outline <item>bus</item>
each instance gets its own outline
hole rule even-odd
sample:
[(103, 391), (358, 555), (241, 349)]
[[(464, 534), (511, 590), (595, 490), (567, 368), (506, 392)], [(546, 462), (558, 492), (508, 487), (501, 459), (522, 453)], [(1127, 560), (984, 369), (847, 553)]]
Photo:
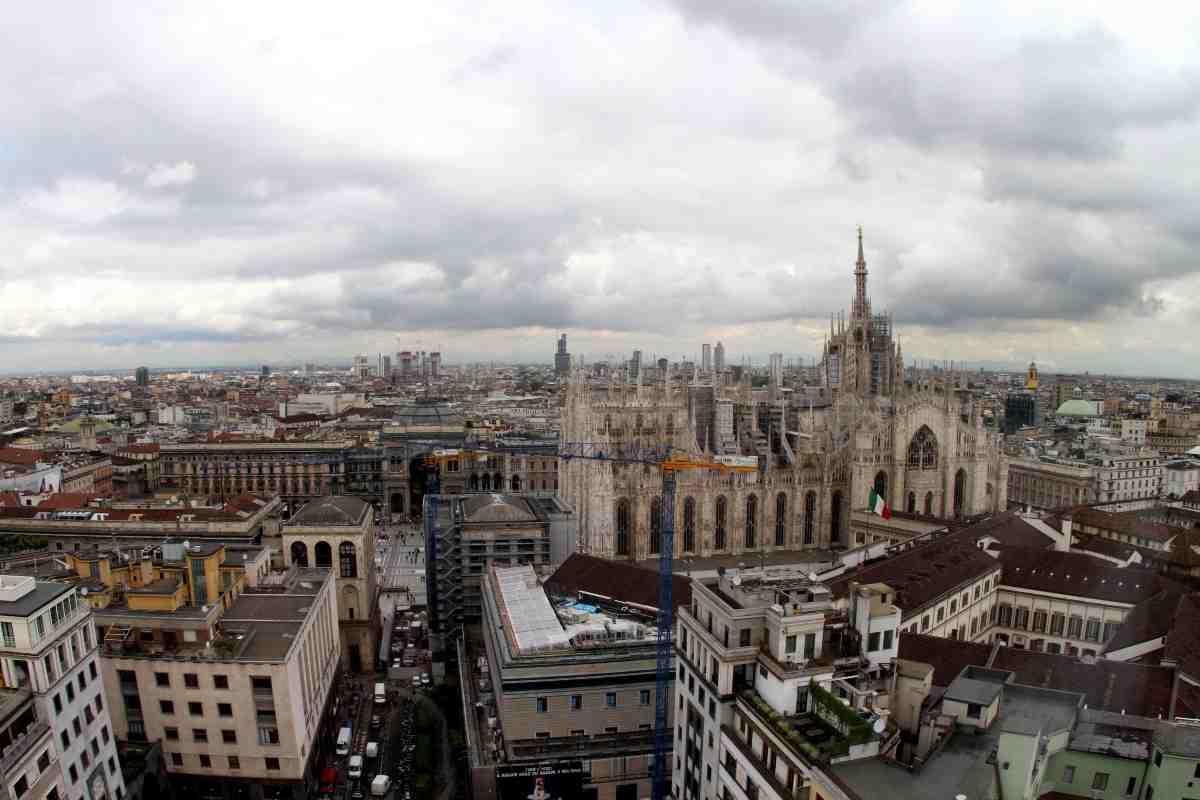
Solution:
[(350, 750), (352, 734), (352, 730), (350, 725), (346, 725), (340, 729), (337, 740), (336, 747), (336, 751), (337, 755), (342, 756), (348, 755)]

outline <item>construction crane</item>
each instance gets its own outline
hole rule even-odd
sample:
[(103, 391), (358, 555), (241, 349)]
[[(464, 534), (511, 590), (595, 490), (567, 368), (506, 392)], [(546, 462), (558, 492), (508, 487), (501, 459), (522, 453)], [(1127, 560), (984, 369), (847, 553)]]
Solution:
[[(611, 462), (649, 465), (661, 471), (662, 495), (660, 525), (656, 659), (656, 699), (654, 769), (652, 788), (652, 800), (665, 800), (672, 795), (666, 778), (667, 754), (671, 748), (671, 729), (667, 722), (670, 706), (669, 688), (673, 677), (673, 644), (674, 604), (672, 594), (674, 526), (677, 473), (688, 470), (711, 470), (736, 473), (758, 472), (759, 464), (757, 457), (721, 456), (698, 458), (678, 448), (664, 447), (614, 448), (610, 443), (560, 443), (557, 454), (560, 459), (569, 460), (576, 458)], [(510, 448), (481, 442), (469, 449), (453, 449), (435, 450), (424, 458), (424, 465), (434, 467), (424, 505), (426, 529), (431, 532), (429, 548), (437, 548), (437, 509), (432, 497), (439, 488), (438, 470), (441, 465), (465, 459), (486, 457), (490, 454), (525, 454), (519, 446)], [(436, 561), (436, 550), (431, 550), (430, 557)], [(426, 581), (437, 580), (431, 573)]]

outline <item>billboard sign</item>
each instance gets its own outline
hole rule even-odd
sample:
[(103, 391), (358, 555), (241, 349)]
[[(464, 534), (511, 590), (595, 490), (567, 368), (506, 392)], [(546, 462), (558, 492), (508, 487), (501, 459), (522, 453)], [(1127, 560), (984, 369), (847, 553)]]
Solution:
[(580, 760), (543, 764), (497, 767), (496, 773), (498, 800), (573, 800), (581, 795), (586, 776)]

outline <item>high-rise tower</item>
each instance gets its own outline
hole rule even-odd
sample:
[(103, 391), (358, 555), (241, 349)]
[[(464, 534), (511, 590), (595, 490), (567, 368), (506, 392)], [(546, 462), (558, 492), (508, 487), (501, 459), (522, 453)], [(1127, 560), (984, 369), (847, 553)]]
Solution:
[(567, 349), (567, 333), (562, 333), (558, 339), (557, 350), (555, 356), (555, 371), (557, 375), (562, 376), (569, 374), (571, 362), (569, 353)]

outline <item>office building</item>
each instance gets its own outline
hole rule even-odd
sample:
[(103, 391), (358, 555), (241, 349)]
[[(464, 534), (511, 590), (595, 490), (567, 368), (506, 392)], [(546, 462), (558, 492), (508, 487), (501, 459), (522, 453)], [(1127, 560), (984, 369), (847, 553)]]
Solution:
[(149, 371), (147, 367), (138, 367), (135, 372), (135, 381), (137, 386), (141, 387), (145, 387), (149, 385)]
[[(252, 587), (233, 575), (208, 547), (183, 553), (184, 563), (199, 567), (201, 578), (177, 584), (172, 593), (163, 579), (125, 592), (124, 602), (96, 612), (104, 633), (104, 681), (116, 736), (125, 740), (161, 742), (174, 796), (298, 800), (315, 796), (319, 768), (324, 766), (333, 725), (330, 707), (339, 673), (340, 652), (335, 579), (333, 571), (293, 569), (269, 574)], [(214, 569), (232, 574), (217, 603)]]
[(712, 372), (713, 362), (712, 346), (708, 343), (702, 343), (701, 368), (702, 372), (707, 373)]
[(713, 356), (713, 370), (719, 373), (724, 371), (726, 367), (725, 358), (725, 349), (722, 343), (718, 341), (714, 349)]
[(558, 339), (557, 348), (554, 361), (556, 374), (561, 377), (569, 374), (571, 365), (571, 358), (567, 348), (567, 333), (562, 333)]

